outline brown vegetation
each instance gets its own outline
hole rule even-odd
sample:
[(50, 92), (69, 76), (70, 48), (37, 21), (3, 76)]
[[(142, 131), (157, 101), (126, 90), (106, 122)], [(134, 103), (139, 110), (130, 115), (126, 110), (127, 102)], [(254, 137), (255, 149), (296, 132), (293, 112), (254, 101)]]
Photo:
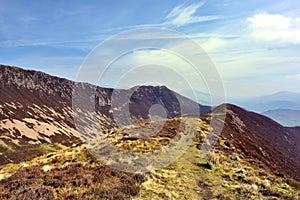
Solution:
[[(55, 154), (50, 154), (39, 164), (35, 164), (32, 166), (22, 168), (11, 176), (0, 181), (0, 199), (62, 199), (120, 199), (118, 200), (127, 199), (139, 193), (139, 186), (144, 180), (144, 175), (132, 174), (118, 171), (94, 161), (90, 156), (84, 154), (88, 153), (84, 149), (82, 152), (71, 157), (57, 156)], [(84, 158), (79, 162), (80, 158)]]

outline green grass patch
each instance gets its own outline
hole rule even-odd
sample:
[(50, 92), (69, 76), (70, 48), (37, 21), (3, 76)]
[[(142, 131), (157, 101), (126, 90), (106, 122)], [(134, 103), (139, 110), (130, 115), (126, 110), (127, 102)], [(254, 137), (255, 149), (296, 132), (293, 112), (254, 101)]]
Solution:
[(13, 149), (3, 141), (1, 139), (0, 141), (0, 148), (5, 149), (9, 152), (13, 152)]
[(47, 144), (41, 144), (40, 146), (44, 151), (49, 152), (53, 152), (58, 150), (53, 146), (48, 144)]

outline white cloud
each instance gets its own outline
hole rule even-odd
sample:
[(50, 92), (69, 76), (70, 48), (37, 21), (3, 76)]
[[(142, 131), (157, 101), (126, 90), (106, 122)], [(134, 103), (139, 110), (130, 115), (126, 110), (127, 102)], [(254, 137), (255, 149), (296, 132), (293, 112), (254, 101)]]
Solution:
[(189, 24), (207, 21), (215, 20), (221, 18), (217, 16), (195, 16), (196, 11), (206, 3), (203, 1), (196, 4), (193, 4), (185, 7), (182, 5), (176, 7), (169, 13), (165, 19), (165, 24), (169, 24), (174, 26), (177, 27), (184, 26)]
[(281, 15), (273, 15), (264, 13), (260, 13), (253, 16), (248, 18), (248, 19), (251, 23), (252, 27), (256, 29), (261, 29), (259, 28), (265, 29), (267, 28), (280, 30), (281, 29), (286, 29), (290, 27), (292, 19)]
[(256, 39), (265, 41), (270, 42), (274, 44), (284, 45), (291, 44), (300, 44), (300, 18), (292, 17), (288, 17), (281, 15), (277, 14), (259, 13), (247, 18), (247, 20), (250, 24), (248, 25), (251, 30), (251, 35)]
[(300, 73), (292, 75), (290, 75), (286, 76), (285, 78), (289, 79), (300, 80)]
[(212, 37), (210, 38), (200, 46), (208, 53), (210, 53), (220, 49), (226, 45), (227, 43), (227, 41), (222, 39), (218, 37)]

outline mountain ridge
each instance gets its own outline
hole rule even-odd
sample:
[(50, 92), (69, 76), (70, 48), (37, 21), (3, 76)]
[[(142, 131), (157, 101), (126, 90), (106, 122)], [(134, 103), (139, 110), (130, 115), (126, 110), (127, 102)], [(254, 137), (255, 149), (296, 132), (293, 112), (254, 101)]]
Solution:
[[(122, 199), (135, 196), (139, 199), (147, 199), (154, 197), (158, 199), (163, 197), (172, 199), (182, 197), (193, 199), (203, 198), (209, 199), (218, 198), (237, 199), (244, 198), (267, 199), (272, 198), (297, 199), (300, 178), (298, 174), (300, 167), (300, 127), (292, 128), (284, 127), (265, 116), (252, 112), (231, 104), (223, 104), (214, 108), (202, 106), (184, 97), (177, 95), (166, 87), (154, 86), (141, 86), (126, 90), (116, 90), (94, 86), (87, 83), (77, 83), (51, 76), (42, 72), (28, 71), (7, 66), (0, 66), (0, 87), (1, 91), (0, 106), (0, 187), (2, 191), (0, 197), (7, 198), (14, 192), (19, 197), (48, 194), (52, 199), (56, 194), (63, 199), (76, 197), (83, 199), (93, 196), (95, 198), (118, 198)], [(83, 101), (85, 105), (91, 103), (93, 110), (97, 115), (101, 130), (116, 147), (135, 152), (152, 152), (168, 144), (176, 144), (176, 138), (185, 138), (189, 129), (179, 130), (178, 125), (182, 122), (185, 128), (189, 127), (189, 122), (196, 127), (197, 133), (186, 153), (179, 160), (167, 167), (138, 176), (121, 173), (111, 169), (99, 161), (85, 149), (84, 140), (78, 134), (78, 128), (90, 128), (90, 123), (94, 122), (89, 113), (78, 111), (76, 118), (82, 127), (78, 127), (74, 121), (73, 90), (74, 84), (83, 96), (88, 97), (88, 101)], [(159, 124), (159, 120), (152, 122), (150, 107), (157, 104), (165, 108), (167, 121), (159, 132), (152, 133)], [(129, 116), (136, 124), (129, 126), (121, 126), (113, 118), (112, 111), (124, 111), (126, 100), (128, 101)], [(205, 158), (201, 158), (204, 145), (208, 136), (216, 139), (216, 143)], [(111, 101), (114, 91), (116, 97), (131, 94), (130, 99), (120, 100), (120, 106), (113, 107)], [(226, 118), (212, 122), (213, 117), (226, 114)], [(102, 177), (113, 182), (111, 186), (103, 185)], [(214, 130), (215, 126), (224, 126), (220, 135)], [(86, 188), (78, 194), (73, 192), (87, 184), (90, 188)], [(72, 177), (76, 177), (77, 173), (82, 174), (86, 169), (88, 172), (74, 181)], [(147, 137), (140, 137), (136, 134), (141, 128)], [(101, 176), (94, 182), (88, 181), (90, 176)], [(183, 113), (180, 109), (179, 103), (187, 108)], [(121, 188), (117, 194), (108, 194), (107, 191), (116, 191)], [(14, 177), (22, 177), (16, 181)], [(157, 188), (150, 187), (153, 183)], [(122, 120), (126, 115), (120, 115)], [(190, 119), (181, 121), (184, 117)], [(72, 173), (71, 178), (66, 175)], [(59, 186), (65, 188), (60, 191)], [(124, 124), (128, 123), (126, 117)], [(65, 183), (56, 178), (63, 179)], [(36, 178), (31, 176), (37, 174)]]

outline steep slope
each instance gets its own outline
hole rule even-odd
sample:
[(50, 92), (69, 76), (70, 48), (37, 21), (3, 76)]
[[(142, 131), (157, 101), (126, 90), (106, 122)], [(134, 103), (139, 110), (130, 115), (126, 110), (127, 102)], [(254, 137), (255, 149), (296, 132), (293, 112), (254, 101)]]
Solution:
[(251, 162), (260, 167), (268, 170), (278, 175), (295, 179), (299, 181), (300, 177), (299, 170), (300, 172), (300, 135), (299, 128), (287, 128), (264, 116), (256, 113), (250, 112), (236, 106), (228, 104), (220, 106), (215, 110), (223, 110), (226, 106), (227, 115), (224, 128), (221, 135), (221, 145), (218, 146), (229, 153), (236, 152), (244, 156)]
[[(61, 79), (53, 77), (41, 72), (26, 70), (14, 67), (0, 66), (0, 88), (1, 92), (0, 97), (0, 153), (1, 151), (0, 163), (18, 162), (36, 155), (45, 153), (56, 148), (55, 143), (58, 143), (69, 146), (80, 141), (75, 137), (77, 133), (72, 120), (71, 102), (72, 82), (65, 79)], [(52, 146), (42, 146), (43, 143), (48, 144)]]

